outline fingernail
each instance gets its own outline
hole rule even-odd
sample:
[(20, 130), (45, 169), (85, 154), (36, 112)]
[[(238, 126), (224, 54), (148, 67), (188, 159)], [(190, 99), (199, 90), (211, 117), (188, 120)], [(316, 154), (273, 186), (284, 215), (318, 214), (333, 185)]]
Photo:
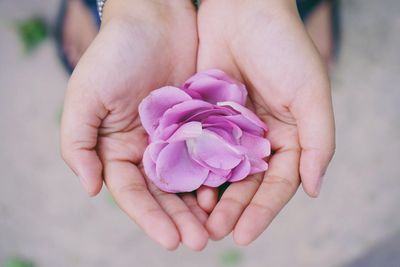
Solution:
[(318, 181), (316, 187), (315, 192), (315, 196), (318, 197), (320, 193), (323, 182), (325, 176), (321, 176)]

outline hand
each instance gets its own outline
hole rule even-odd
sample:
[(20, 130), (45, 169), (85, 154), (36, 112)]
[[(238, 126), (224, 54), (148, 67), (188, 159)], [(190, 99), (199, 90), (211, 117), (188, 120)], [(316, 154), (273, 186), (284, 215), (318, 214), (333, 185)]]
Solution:
[[(269, 168), (264, 175), (250, 177), (241, 182), (231, 184), (213, 210), (206, 225), (212, 239), (221, 239), (232, 231), (237, 244), (247, 245), (258, 237), (295, 193), (301, 181), (305, 192), (313, 198), (319, 194), (322, 178), (334, 152), (334, 123), (328, 75), (318, 53), (309, 38), (297, 13), (295, 1), (290, 0), (249, 0), (245, 1), (233, 0), (205, 0), (200, 7), (198, 18), (199, 43), (198, 64), (198, 71), (211, 68), (221, 69), (245, 83), (249, 91), (249, 105), (266, 123), (269, 128), (267, 138), (271, 141), (273, 153), (269, 160)], [(198, 196), (200, 206), (210, 206), (211, 201), (204, 197)], [(202, 188), (202, 194), (215, 197), (215, 190)]]
[(203, 225), (208, 215), (198, 206), (195, 197), (190, 195), (179, 196), (162, 192), (146, 181), (141, 164), (142, 155), (147, 144), (147, 137), (138, 117), (138, 104), (150, 91), (168, 84), (180, 85), (195, 72), (197, 45), (196, 14), (195, 9), (189, 0), (134, 0), (136, 1), (108, 0), (105, 7), (102, 26), (99, 34), (79, 62), (69, 82), (66, 94), (61, 134), (62, 156), (81, 180), (88, 193), (93, 196), (101, 190), (103, 179), (119, 206), (152, 238), (168, 249), (175, 249), (181, 241), (194, 250), (202, 249), (207, 244), (208, 234)]

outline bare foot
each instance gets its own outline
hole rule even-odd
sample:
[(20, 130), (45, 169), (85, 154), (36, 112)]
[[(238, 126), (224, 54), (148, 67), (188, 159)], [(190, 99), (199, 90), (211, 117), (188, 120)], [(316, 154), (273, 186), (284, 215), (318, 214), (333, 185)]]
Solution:
[(332, 7), (330, 1), (323, 1), (310, 15), (306, 20), (305, 23), (306, 28), (311, 38), (319, 51), (327, 66), (329, 66), (331, 62), (333, 51), (333, 43), (332, 20), (332, 15), (331, 11)]
[(95, 37), (98, 31), (95, 19), (86, 5), (80, 0), (68, 0), (64, 25), (64, 33), (63, 39), (64, 51), (70, 64), (75, 67), (77, 63), (92, 41)]

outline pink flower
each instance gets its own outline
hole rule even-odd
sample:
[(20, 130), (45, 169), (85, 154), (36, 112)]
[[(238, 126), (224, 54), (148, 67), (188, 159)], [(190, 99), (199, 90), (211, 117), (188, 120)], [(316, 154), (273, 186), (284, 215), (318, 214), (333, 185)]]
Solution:
[(150, 144), (144, 152), (143, 161), (145, 173), (153, 183), (163, 191), (172, 192), (189, 192), (197, 189), (202, 185), (217, 187), (226, 182), (235, 182), (245, 179), (248, 175), (265, 171), (268, 167), (267, 163), (262, 159), (270, 155), (270, 143), (264, 136), (267, 127), (253, 112), (244, 107), (247, 96), (247, 92), (244, 85), (237, 83), (220, 70), (210, 70), (196, 74), (184, 84), (182, 89), (170, 86), (163, 87), (154, 91), (142, 101), (139, 107), (139, 112), (142, 124), (149, 135)]

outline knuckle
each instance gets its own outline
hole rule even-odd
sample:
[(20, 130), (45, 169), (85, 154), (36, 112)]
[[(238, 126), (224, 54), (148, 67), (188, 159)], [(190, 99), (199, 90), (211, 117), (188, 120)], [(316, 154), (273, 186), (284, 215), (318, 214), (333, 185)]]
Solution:
[(160, 199), (164, 197), (169, 195), (169, 194), (161, 190), (157, 187), (156, 186), (151, 180), (147, 179), (146, 178), (147, 188), (149, 191), (156, 199)]
[(255, 209), (256, 210), (260, 211), (265, 214), (266, 214), (266, 217), (272, 218), (276, 216), (279, 213), (280, 209), (279, 207), (275, 206), (275, 207), (266, 203), (254, 202), (256, 201), (249, 203), (249, 207), (251, 207)]
[(153, 218), (159, 218), (163, 212), (159, 207), (153, 207), (148, 209), (147, 209), (142, 213), (142, 217), (151, 220)]
[(279, 152), (284, 153), (292, 153), (300, 155), (302, 151), (302, 148), (298, 145), (300, 144), (294, 143), (296, 144), (291, 144), (289, 147), (281, 149), (280, 150)]
[(183, 218), (191, 216), (191, 214), (188, 209), (178, 209), (171, 211), (170, 215), (176, 220), (180, 219), (178, 218)]
[(225, 197), (220, 200), (221, 204), (227, 206), (231, 206), (233, 208), (239, 208), (240, 210), (244, 210), (246, 206), (244, 203), (239, 200), (234, 198), (235, 197)]
[(197, 209), (198, 207), (196, 201), (189, 195), (182, 195), (181, 198), (190, 210), (191, 209)]
[(262, 182), (263, 178), (264, 177), (260, 174), (255, 174), (247, 178), (240, 182), (250, 184), (251, 187), (258, 188)]
[(154, 187), (156, 186), (152, 186), (150, 189), (151, 194), (156, 198), (159, 199), (161, 199), (167, 196), (169, 196), (169, 194), (157, 188)]
[(133, 182), (119, 187), (116, 191), (117, 194), (119, 195), (123, 195), (135, 193), (143, 193), (147, 191), (148, 190), (146, 185), (143, 183), (135, 183)]
[(267, 175), (266, 175), (262, 182), (265, 186), (278, 185), (285, 187), (291, 190), (296, 189), (297, 189), (298, 185), (299, 185), (299, 181), (295, 181), (282, 176), (269, 174)]

